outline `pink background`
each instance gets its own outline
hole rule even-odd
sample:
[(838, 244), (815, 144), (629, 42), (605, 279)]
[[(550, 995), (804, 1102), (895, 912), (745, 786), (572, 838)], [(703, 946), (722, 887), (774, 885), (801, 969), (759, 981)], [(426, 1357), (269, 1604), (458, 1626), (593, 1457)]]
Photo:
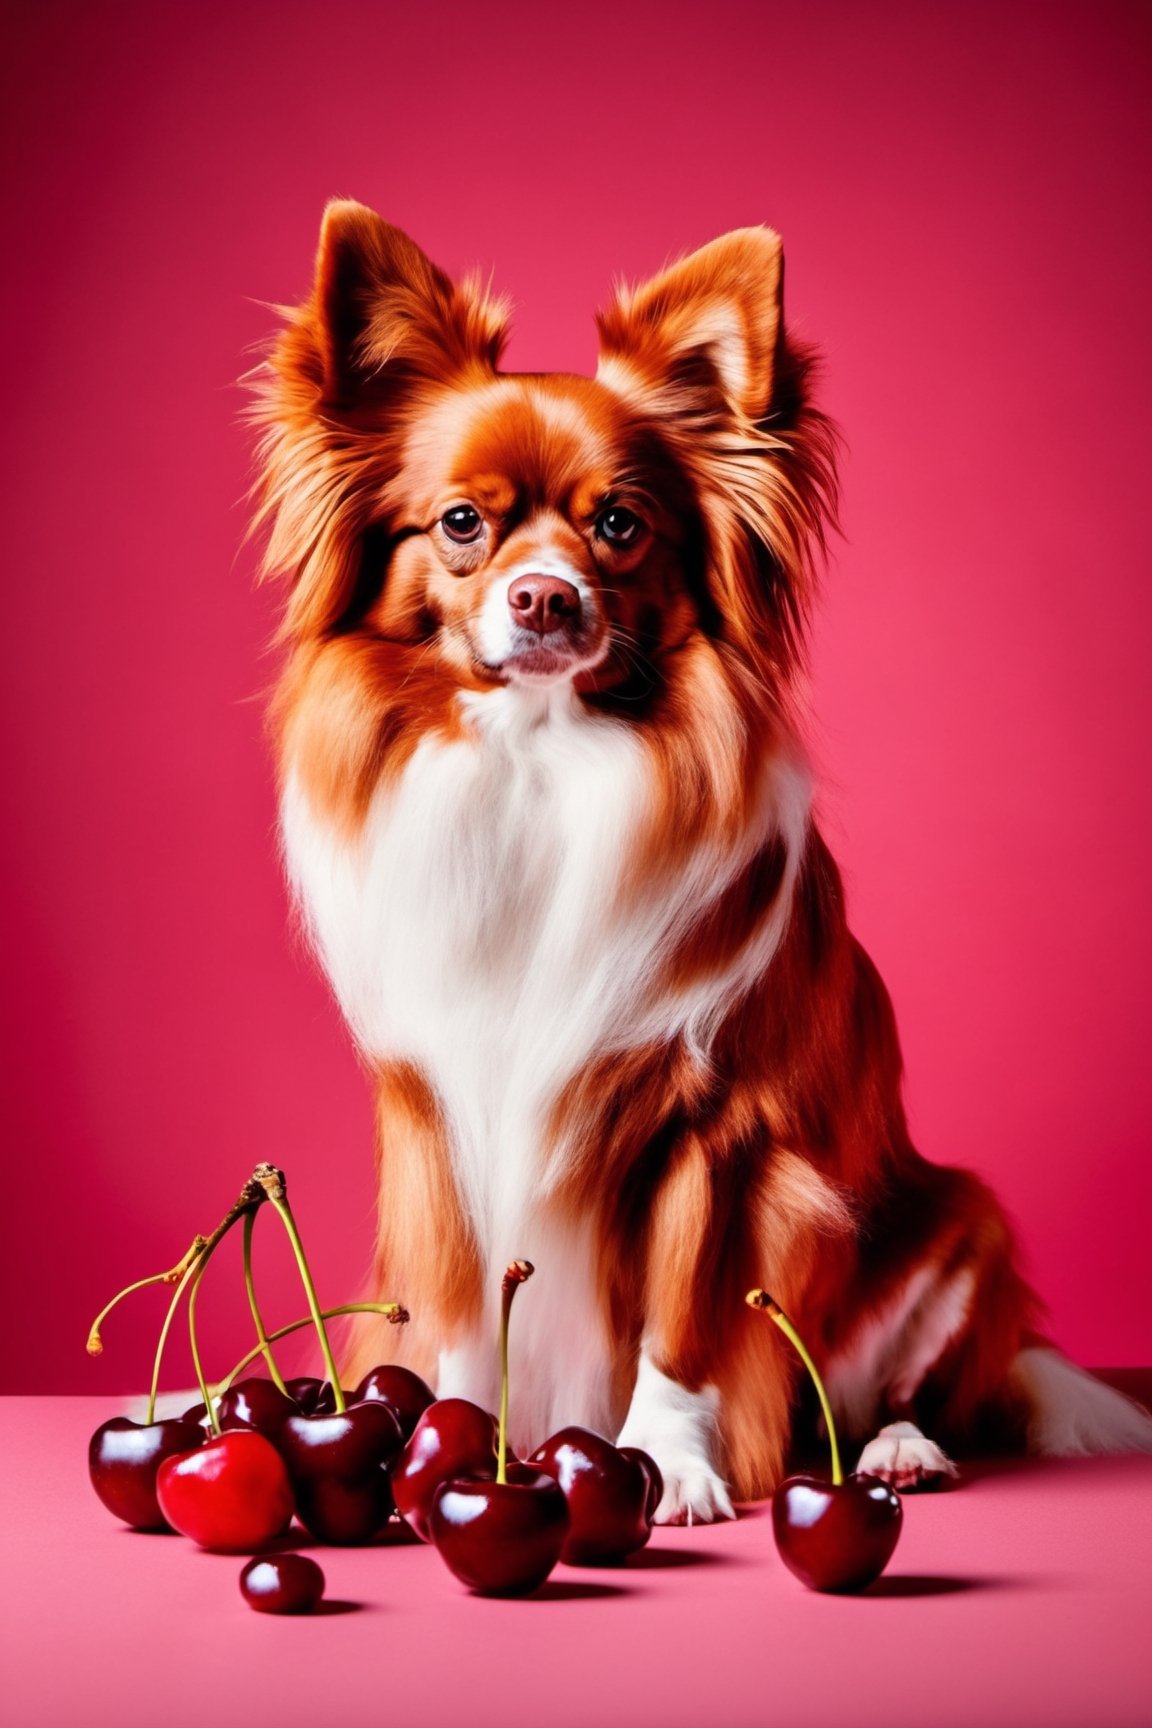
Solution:
[[(512, 368), (592, 369), (592, 312), (616, 274), (637, 277), (733, 225), (768, 220), (786, 236), (790, 317), (828, 356), (824, 400), (847, 432), (844, 521), (816, 639), (814, 694), (826, 827), (846, 870), (855, 926), (889, 980), (904, 1036), (913, 1127), (929, 1156), (970, 1163), (994, 1180), (1014, 1214), (1057, 1338), (1083, 1361), (1152, 1361), (1149, 1309), (1149, 496), (1150, 323), (1148, 9), (1140, 5), (761, 4), (527, 7), (35, 5), (10, 9), (3, 107), (7, 262), (3, 676), (6, 1223), (2, 1273), (22, 1298), (24, 1325), (0, 1328), (5, 1389), (115, 1391), (146, 1380), (159, 1301), (152, 1292), (112, 1325), (99, 1363), (82, 1352), (89, 1317), (119, 1283), (167, 1264), (220, 1213), (257, 1157), (285, 1164), (326, 1299), (353, 1296), (371, 1249), (370, 1109), (366, 1089), (321, 983), (289, 938), (261, 717), (276, 599), (253, 588), (253, 551), (241, 545), (250, 462), (234, 381), (273, 322), (263, 306), (306, 290), (319, 213), (330, 194), (357, 196), (406, 228), (447, 268), (490, 267), (520, 305)], [(208, 1368), (221, 1372), (248, 1337), (232, 1255), (203, 1305)], [(266, 1307), (283, 1319), (302, 1309), (279, 1244), (264, 1253)], [(189, 1383), (179, 1349), (169, 1383)]]

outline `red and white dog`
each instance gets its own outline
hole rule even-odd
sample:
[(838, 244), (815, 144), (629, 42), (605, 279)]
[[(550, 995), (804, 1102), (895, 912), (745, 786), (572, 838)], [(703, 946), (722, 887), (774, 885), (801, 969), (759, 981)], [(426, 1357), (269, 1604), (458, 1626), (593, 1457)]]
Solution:
[[(764, 1284), (799, 1321), (847, 1430), (863, 1438), (894, 1417), (865, 1459), (903, 1487), (952, 1468), (911, 1417), (954, 1445), (991, 1420), (1050, 1452), (1150, 1446), (1152, 1421), (1041, 1343), (1001, 1207), (973, 1174), (928, 1164), (910, 1144), (900, 1093), (901, 1055), (885, 986), (847, 928), (839, 874), (815, 825), (795, 703), (814, 569), (834, 503), (834, 435), (808, 399), (810, 362), (781, 322), (781, 242), (766, 228), (730, 233), (615, 302), (599, 319), (603, 354), (596, 378), (499, 372), (506, 312), (471, 281), (456, 286), (404, 235), (358, 204), (335, 202), (325, 214), (312, 298), (289, 315), (260, 386), (266, 567), (292, 579), (283, 633), (290, 650), (274, 704), (287, 869), (317, 951), (373, 1077), (378, 1100), (379, 1285), (411, 1307), (410, 1358), (447, 1393), (491, 1404), (496, 1394), (495, 1312), (504, 1264), (522, 1254), (539, 1268), (513, 1334), (515, 1424), (524, 1445), (576, 1421), (649, 1449), (665, 1474), (664, 1521), (708, 1520), (773, 1487), (789, 1446), (796, 1366), (786, 1344), (743, 1305), (748, 1286)], [(350, 1372), (376, 1358), (380, 1341), (369, 1336)]]

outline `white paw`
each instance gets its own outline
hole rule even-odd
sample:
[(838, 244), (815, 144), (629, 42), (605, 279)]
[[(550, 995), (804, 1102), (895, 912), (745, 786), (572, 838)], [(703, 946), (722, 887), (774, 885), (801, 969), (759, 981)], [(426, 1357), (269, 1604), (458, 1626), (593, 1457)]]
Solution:
[(956, 1478), (959, 1473), (955, 1465), (937, 1444), (926, 1437), (911, 1422), (896, 1422), (885, 1427), (863, 1449), (856, 1467), (858, 1472), (879, 1476), (897, 1490), (904, 1492), (937, 1486), (947, 1477)]
[(659, 1466), (665, 1489), (655, 1515), (657, 1524), (688, 1525), (736, 1517), (725, 1484), (711, 1464), (719, 1398), (715, 1388), (687, 1389), (658, 1370), (646, 1351), (641, 1351), (632, 1403), (616, 1444), (637, 1447), (649, 1453)]
[(659, 1524), (689, 1526), (736, 1518), (735, 1512), (724, 1483), (705, 1459), (685, 1459), (676, 1464), (658, 1459), (664, 1482), (664, 1492), (655, 1514), (655, 1522)]

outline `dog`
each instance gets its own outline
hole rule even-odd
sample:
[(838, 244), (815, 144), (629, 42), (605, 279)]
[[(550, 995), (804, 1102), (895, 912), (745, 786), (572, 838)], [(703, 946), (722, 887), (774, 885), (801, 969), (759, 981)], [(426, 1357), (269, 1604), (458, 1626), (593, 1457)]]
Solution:
[[(767, 1285), (822, 1362), (834, 1412), (870, 1468), (902, 1488), (940, 1481), (955, 1469), (946, 1451), (994, 1431), (1050, 1453), (1152, 1448), (1152, 1419), (1047, 1344), (1000, 1204), (973, 1173), (927, 1163), (909, 1141), (894, 1013), (877, 970), (848, 930), (840, 875), (814, 821), (800, 691), (808, 620), (836, 498), (836, 433), (811, 400), (813, 359), (782, 321), (782, 243), (767, 227), (730, 232), (615, 300), (598, 318), (602, 352), (595, 378), (500, 372), (508, 310), (473, 278), (455, 284), (405, 235), (359, 204), (338, 200), (325, 211), (311, 297), (291, 311), (255, 380), (265, 572), (288, 577), (283, 669), (271, 703), (285, 863), (293, 896), (376, 1089), (379, 1184), (378, 1287), (410, 1307), (409, 1358), (439, 1389), (492, 1408), (497, 1392), (495, 1329), (502, 1268), (524, 1254), (539, 1274), (518, 1307), (512, 1345), (514, 1437), (523, 1448), (574, 1422), (649, 1450), (665, 1477), (661, 1522), (710, 1521), (773, 1489), (791, 1444), (798, 1369), (787, 1344), (743, 1304), (749, 1285)], [(355, 1377), (381, 1350), (369, 1330), (347, 1366)]]

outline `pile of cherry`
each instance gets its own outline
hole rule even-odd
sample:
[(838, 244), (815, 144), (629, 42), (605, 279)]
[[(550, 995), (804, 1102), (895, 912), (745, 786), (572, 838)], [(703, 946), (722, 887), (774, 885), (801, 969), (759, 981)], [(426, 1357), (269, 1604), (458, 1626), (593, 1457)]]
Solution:
[[(512, 1297), (533, 1270), (524, 1260), (513, 1263), (504, 1278), (500, 1343), (503, 1379), (500, 1419), (465, 1399), (437, 1399), (421, 1378), (398, 1364), (377, 1366), (350, 1392), (340, 1387), (324, 1324), (335, 1314), (368, 1309), (400, 1322), (408, 1317), (398, 1304), (358, 1304), (324, 1312), (319, 1306), (287, 1200), (283, 1173), (270, 1166), (260, 1166), (212, 1237), (198, 1237), (177, 1268), (141, 1283), (169, 1282), (177, 1287), (161, 1336), (147, 1421), (116, 1417), (96, 1429), (89, 1446), (89, 1472), (96, 1493), (111, 1513), (136, 1529), (178, 1531), (208, 1551), (250, 1554), (286, 1537), (294, 1516), (314, 1540), (339, 1545), (369, 1543), (398, 1512), (421, 1539), (433, 1543), (451, 1570), (471, 1588), (488, 1594), (522, 1594), (540, 1586), (559, 1560), (578, 1565), (616, 1563), (648, 1542), (662, 1487), (659, 1471), (649, 1456), (573, 1426), (551, 1436), (527, 1464), (509, 1457), (507, 1445), (507, 1330)], [(251, 1278), (251, 1224), (262, 1203), (270, 1200), (288, 1227), (330, 1378), (280, 1378), (271, 1345), (302, 1321), (269, 1336), (262, 1323)], [(264, 1354), (272, 1377), (229, 1378), (214, 1396), (201, 1373), (195, 1333), (195, 1298), (203, 1268), (224, 1234), (245, 1219), (245, 1274), (258, 1342), (249, 1358)], [(252, 1607), (274, 1612), (305, 1612), (319, 1601), (324, 1585), (322, 1570), (304, 1555), (273, 1553), (252, 1560), (241, 1576), (241, 1590)], [(176, 1419), (154, 1418), (159, 1361), (173, 1312), (185, 1290), (201, 1401)], [(99, 1326), (118, 1296), (94, 1326), (89, 1349), (100, 1350)]]
[[(557, 1563), (597, 1565), (618, 1563), (647, 1543), (663, 1489), (659, 1468), (648, 1455), (578, 1427), (563, 1428), (523, 1463), (508, 1451), (508, 1324), (514, 1294), (534, 1270), (525, 1260), (511, 1263), (503, 1279), (500, 1334), (501, 1402), (499, 1418), (464, 1399), (438, 1399), (420, 1377), (398, 1364), (378, 1366), (351, 1393), (340, 1387), (325, 1322), (337, 1315), (369, 1311), (402, 1323), (408, 1314), (396, 1303), (320, 1308), (279, 1169), (261, 1164), (211, 1237), (197, 1236), (176, 1268), (129, 1286), (106, 1307), (92, 1329), (88, 1349), (100, 1352), (100, 1323), (120, 1299), (147, 1284), (176, 1285), (160, 1336), (146, 1422), (116, 1416), (96, 1430), (89, 1445), (89, 1471), (96, 1493), (111, 1513), (138, 1530), (176, 1530), (209, 1551), (246, 1554), (283, 1543), (294, 1517), (313, 1540), (340, 1545), (372, 1542), (397, 1513), (472, 1591), (500, 1595), (526, 1594), (542, 1585)], [(894, 1549), (901, 1525), (900, 1500), (879, 1478), (841, 1475), (830, 1409), (814, 1366), (786, 1316), (764, 1292), (752, 1292), (748, 1303), (768, 1312), (797, 1348), (815, 1381), (829, 1427), (834, 1481), (792, 1477), (777, 1489), (773, 1505), (773, 1531), (784, 1562), (812, 1589), (858, 1590), (879, 1576)], [(225, 1233), (244, 1220), (244, 1272), (258, 1343), (212, 1394), (201, 1368), (195, 1328), (196, 1296), (205, 1267)], [(252, 1280), (251, 1246), (254, 1217), (267, 1201), (280, 1214), (295, 1253), (309, 1305), (309, 1318), (267, 1333)], [(240, 1590), (251, 1607), (268, 1612), (304, 1612), (315, 1608), (325, 1590), (322, 1570), (305, 1555), (274, 1551), (255, 1556), (241, 1572)], [(176, 1419), (156, 1420), (155, 1405), (163, 1349), (174, 1314), (186, 1293), (190, 1343), (202, 1400)], [(271, 1346), (311, 1320), (329, 1377), (282, 1379)], [(261, 1355), (270, 1377), (235, 1377)]]

